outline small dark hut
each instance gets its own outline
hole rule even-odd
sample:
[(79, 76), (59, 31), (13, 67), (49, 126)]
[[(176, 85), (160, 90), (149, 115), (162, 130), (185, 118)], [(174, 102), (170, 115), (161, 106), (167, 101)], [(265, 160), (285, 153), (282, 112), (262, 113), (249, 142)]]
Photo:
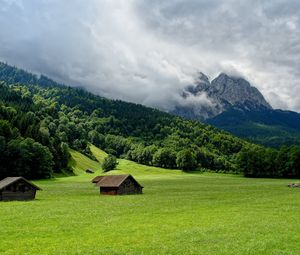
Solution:
[(20, 201), (27, 200), (31, 200), (35, 199), (36, 191), (41, 189), (37, 186), (22, 177), (8, 177), (0, 181), (0, 201), (5, 201), (22, 200)]
[(107, 195), (119, 195), (138, 194), (142, 194), (142, 191), (143, 187), (130, 175), (112, 175), (108, 176), (99, 176), (93, 179), (93, 181), (99, 180), (96, 182), (96, 186), (100, 187), (100, 194)]
[(88, 174), (93, 174), (95, 172), (91, 169), (86, 169), (85, 173), (86, 172)]

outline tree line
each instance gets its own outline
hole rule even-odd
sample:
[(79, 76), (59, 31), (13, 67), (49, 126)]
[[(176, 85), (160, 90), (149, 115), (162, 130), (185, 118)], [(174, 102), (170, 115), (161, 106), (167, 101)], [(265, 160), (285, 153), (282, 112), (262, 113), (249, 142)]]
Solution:
[(295, 178), (300, 178), (300, 146), (293, 145), (289, 147), (283, 146), (278, 150), (270, 148), (258, 147), (260, 146), (255, 147), (245, 148), (238, 154), (237, 161), (237, 166), (240, 170), (247, 177), (272, 177)]

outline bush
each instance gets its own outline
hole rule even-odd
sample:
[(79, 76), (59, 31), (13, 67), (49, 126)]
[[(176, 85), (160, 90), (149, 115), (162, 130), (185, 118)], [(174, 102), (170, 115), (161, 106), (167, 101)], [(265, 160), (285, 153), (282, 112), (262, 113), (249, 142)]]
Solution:
[(117, 164), (118, 164), (117, 159), (116, 157), (112, 155), (108, 155), (104, 160), (102, 164), (102, 168), (104, 172), (107, 172), (116, 168)]
[(52, 176), (54, 162), (53, 161), (53, 157), (47, 146), (44, 146), (30, 138), (17, 138), (19, 139), (14, 139), (8, 142), (4, 153), (4, 157), (5, 161), (1, 164), (0, 173), (0, 177), (3, 178), (9, 176), (17, 176), (21, 175), (29, 179), (48, 178)]
[(156, 166), (166, 168), (172, 168), (170, 169), (176, 168), (176, 155), (173, 150), (172, 150), (168, 148), (163, 148), (156, 151), (153, 156), (153, 164)]
[(178, 168), (183, 170), (186, 171), (191, 171), (196, 169), (197, 165), (196, 158), (192, 151), (188, 150), (190, 149), (184, 149), (186, 150), (179, 151), (177, 154), (176, 163)]

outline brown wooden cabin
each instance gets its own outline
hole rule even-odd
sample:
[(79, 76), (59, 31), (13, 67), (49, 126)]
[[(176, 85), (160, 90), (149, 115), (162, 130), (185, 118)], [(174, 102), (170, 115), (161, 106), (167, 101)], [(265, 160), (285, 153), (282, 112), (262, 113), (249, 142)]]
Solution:
[(100, 187), (100, 194), (107, 195), (121, 195), (138, 194), (142, 194), (142, 191), (143, 187), (130, 175), (111, 175), (107, 176), (99, 176), (95, 177), (92, 181), (94, 184), (96, 181), (96, 186)]
[(20, 200), (22, 201), (27, 200), (31, 200), (35, 199), (36, 191), (41, 189), (37, 186), (22, 177), (8, 177), (0, 181), (0, 201), (7, 201)]

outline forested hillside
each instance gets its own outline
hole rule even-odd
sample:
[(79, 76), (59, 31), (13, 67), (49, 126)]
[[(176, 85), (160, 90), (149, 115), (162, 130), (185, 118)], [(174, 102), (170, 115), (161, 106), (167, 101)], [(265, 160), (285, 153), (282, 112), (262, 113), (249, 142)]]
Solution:
[(247, 139), (256, 143), (277, 148), (283, 145), (293, 145), (295, 144), (300, 145), (300, 114), (295, 112), (269, 109), (261, 107), (260, 109), (254, 109), (250, 110), (245, 107), (232, 107), (232, 108), (207, 121), (208, 123), (244, 139)]
[[(53, 172), (60, 172), (68, 169), (69, 148), (80, 151), (89, 157), (93, 157), (89, 150), (89, 143), (94, 144), (108, 153), (144, 164), (174, 169), (193, 170), (200, 167), (218, 171), (233, 172), (244, 171), (247, 176), (299, 176), (300, 170), (300, 147), (285, 148), (279, 151), (254, 145), (233, 136), (210, 126), (170, 115), (160, 111), (140, 105), (119, 101), (109, 100), (89, 93), (84, 90), (60, 85), (44, 76), (39, 77), (19, 69), (0, 63), (0, 130), (0, 177), (16, 175), (23, 175), (29, 178), (50, 178)], [(281, 163), (279, 168), (276, 160)]]

